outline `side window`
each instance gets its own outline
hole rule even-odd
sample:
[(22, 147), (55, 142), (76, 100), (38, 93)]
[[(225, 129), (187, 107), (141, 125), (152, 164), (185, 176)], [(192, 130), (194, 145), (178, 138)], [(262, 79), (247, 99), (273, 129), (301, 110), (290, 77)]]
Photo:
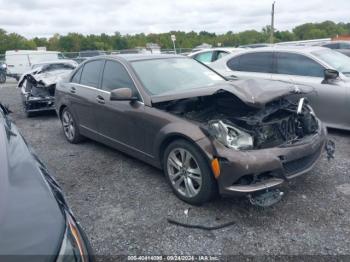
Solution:
[(198, 54), (194, 56), (194, 59), (203, 63), (208, 63), (212, 62), (212, 58), (213, 52), (211, 51), (207, 52), (206, 52)]
[(239, 64), (240, 56), (235, 56), (237, 57), (234, 57), (229, 60), (228, 59), (227, 65), (231, 70), (236, 71), (240, 71)]
[(350, 43), (339, 43), (340, 49), (350, 49)]
[(135, 93), (136, 89), (134, 85), (133, 82), (125, 68), (120, 63), (112, 61), (107, 61), (104, 69), (102, 81), (102, 89), (109, 91), (113, 90), (114, 89), (122, 88), (126, 87), (132, 89)]
[(316, 62), (309, 58), (305, 56), (299, 54), (285, 53), (277, 53), (277, 58), (276, 73), (279, 74), (297, 75), (301, 76), (324, 77), (324, 68)]
[(219, 51), (217, 53), (216, 61), (217, 60), (227, 55), (228, 53), (227, 52)]
[(241, 55), (233, 58), (231, 59), (227, 62), (227, 66), (232, 70), (237, 71), (254, 72), (265, 73), (272, 73), (273, 71), (273, 53), (271, 52), (253, 52), (255, 53), (250, 53)]
[(97, 88), (99, 87), (99, 84), (100, 74), (103, 66), (104, 60), (94, 60), (96, 61), (92, 61), (85, 64), (83, 69), (80, 81), (80, 84)]
[(332, 49), (339, 49), (339, 44), (337, 43), (332, 43), (323, 45), (325, 47)]
[(79, 85), (80, 81), (82, 70), (83, 67), (80, 67), (75, 73), (71, 79), (72, 84), (73, 83), (78, 83)]

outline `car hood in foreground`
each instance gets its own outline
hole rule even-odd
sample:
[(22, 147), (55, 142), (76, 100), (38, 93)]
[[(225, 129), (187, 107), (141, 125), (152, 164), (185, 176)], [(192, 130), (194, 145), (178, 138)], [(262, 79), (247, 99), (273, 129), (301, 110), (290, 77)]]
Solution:
[[(66, 226), (65, 218), (46, 178), (47, 175), (43, 166), (32, 154), (16, 127), (12, 123), (10, 127), (0, 112), (0, 214), (0, 255), (56, 255), (59, 250), (63, 237)], [(46, 256), (41, 256), (42, 259), (49, 258)]]
[(164, 102), (173, 100), (204, 96), (209, 96), (221, 91), (226, 91), (231, 93), (237, 97), (246, 104), (253, 107), (260, 108), (264, 107), (268, 103), (277, 99), (293, 94), (308, 93), (314, 89), (309, 86), (303, 86), (281, 81), (263, 80), (258, 80), (250, 79), (246, 80), (228, 81), (218, 85), (186, 90), (187, 91), (168, 92), (164, 94), (151, 96), (152, 103)]

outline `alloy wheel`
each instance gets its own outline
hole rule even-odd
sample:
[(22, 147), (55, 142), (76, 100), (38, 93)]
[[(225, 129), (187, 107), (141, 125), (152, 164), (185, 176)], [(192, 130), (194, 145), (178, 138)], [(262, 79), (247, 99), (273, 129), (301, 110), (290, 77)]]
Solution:
[(62, 123), (64, 131), (64, 132), (66, 136), (69, 140), (73, 140), (75, 135), (75, 130), (74, 121), (72, 116), (70, 112), (69, 111), (65, 111), (62, 116)]
[(199, 192), (201, 188), (202, 184), (202, 173), (196, 160), (191, 153), (187, 150), (183, 148), (175, 148), (168, 154), (167, 164), (167, 168), (170, 180), (175, 190), (182, 195), (186, 197), (191, 198), (195, 197)]

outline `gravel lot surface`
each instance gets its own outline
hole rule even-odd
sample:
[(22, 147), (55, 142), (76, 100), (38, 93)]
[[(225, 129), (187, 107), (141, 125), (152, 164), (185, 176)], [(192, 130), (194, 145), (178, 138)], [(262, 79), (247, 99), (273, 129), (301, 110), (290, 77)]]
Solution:
[[(139, 255), (180, 254), (253, 255), (350, 255), (350, 132), (330, 130), (330, 136), (336, 144), (336, 158), (328, 163), (325, 154), (314, 170), (307, 175), (299, 178), (281, 189), (286, 193), (281, 202), (272, 207), (264, 209), (252, 206), (247, 199), (218, 199), (200, 207), (193, 207), (179, 200), (172, 193), (160, 171), (133, 158), (103, 145), (89, 140), (77, 145), (72, 145), (65, 140), (60, 123), (55, 114), (44, 114), (31, 118), (26, 118), (21, 106), (19, 90), (15, 88), (15, 82), (10, 81), (0, 87), (0, 101), (9, 106), (13, 112), (11, 116), (27, 141), (34, 149), (61, 185), (73, 211), (89, 237), (95, 253), (99, 255), (117, 255), (126, 254)], [(235, 225), (215, 231), (208, 231), (184, 228), (169, 224), (165, 218), (170, 216), (185, 220), (184, 210), (189, 209), (188, 222), (212, 225), (218, 222), (236, 221)]]

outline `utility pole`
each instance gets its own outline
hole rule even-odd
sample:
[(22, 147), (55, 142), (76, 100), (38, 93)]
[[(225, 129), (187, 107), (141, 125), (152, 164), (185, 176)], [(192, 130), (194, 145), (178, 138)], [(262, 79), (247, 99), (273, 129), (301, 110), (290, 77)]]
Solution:
[(270, 38), (270, 43), (273, 44), (274, 42), (274, 20), (275, 4), (275, 0), (272, 5), (271, 19)]

